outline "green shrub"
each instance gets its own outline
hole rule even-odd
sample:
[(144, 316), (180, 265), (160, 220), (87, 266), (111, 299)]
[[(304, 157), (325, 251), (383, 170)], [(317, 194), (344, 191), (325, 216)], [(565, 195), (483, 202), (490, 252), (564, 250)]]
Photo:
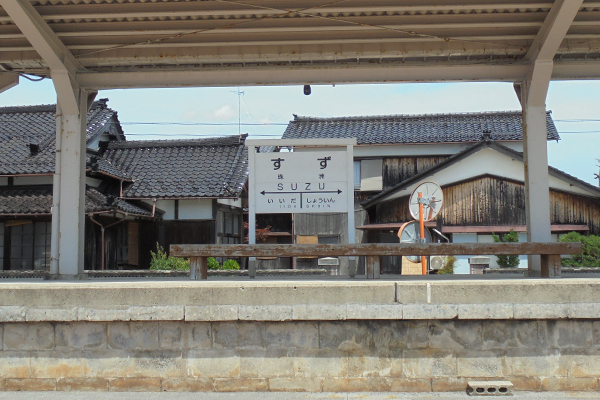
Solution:
[(437, 274), (454, 274), (455, 266), (457, 259), (455, 256), (448, 256), (444, 257), (444, 263), (442, 268), (438, 270)]
[[(518, 255), (501, 255), (497, 257), (497, 262), (500, 267), (505, 268), (514, 268), (518, 267), (520, 263)], [(504, 235), (503, 235), (501, 239), (498, 235), (492, 234), (494, 242), (519, 242), (518, 233), (511, 229), (510, 232)]]
[(564, 266), (580, 268), (585, 267), (600, 267), (600, 236), (593, 235), (587, 236), (581, 234), (577, 232), (570, 232), (560, 237), (559, 242), (582, 242), (582, 254), (574, 254), (569, 258), (563, 258), (562, 262)]
[(222, 266), (221, 269), (226, 270), (239, 270), (240, 268), (238, 262), (232, 259), (229, 259), (225, 261)]
[(207, 260), (207, 268), (213, 270), (220, 269), (220, 265), (218, 261), (213, 257), (209, 257)]
[(157, 250), (156, 253), (151, 250), (151, 259), (150, 270), (190, 270), (190, 264), (189, 260), (182, 258), (177, 257), (167, 256), (164, 248), (157, 243), (156, 246)]

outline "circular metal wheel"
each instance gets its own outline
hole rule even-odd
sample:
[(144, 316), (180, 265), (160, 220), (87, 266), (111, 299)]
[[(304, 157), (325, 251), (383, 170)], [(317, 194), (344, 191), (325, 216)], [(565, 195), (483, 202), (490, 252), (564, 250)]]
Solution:
[(423, 211), (424, 221), (429, 221), (436, 217), (440, 210), (443, 204), (443, 193), (441, 187), (437, 184), (433, 182), (423, 182), (414, 190), (410, 197), (409, 204), (410, 215), (416, 220), (419, 220), (419, 200), (418, 193), (422, 193)]
[[(402, 225), (398, 232), (398, 236), (400, 240), (400, 243), (421, 243), (420, 229), (420, 225), (418, 221), (412, 221)], [(421, 261), (421, 256), (405, 256), (410, 261), (416, 263)], [(428, 229), (425, 228), (425, 243), (431, 243), (431, 235)]]

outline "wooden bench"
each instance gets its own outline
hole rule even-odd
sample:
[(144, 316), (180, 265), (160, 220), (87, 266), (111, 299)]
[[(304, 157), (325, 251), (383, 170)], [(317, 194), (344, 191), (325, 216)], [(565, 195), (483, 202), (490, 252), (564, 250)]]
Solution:
[(439, 243), (417, 244), (344, 244), (326, 245), (270, 244), (208, 245), (170, 245), (170, 256), (190, 258), (191, 264), (190, 279), (207, 279), (207, 257), (312, 257), (367, 256), (367, 278), (379, 278), (380, 272), (380, 256), (425, 256), (440, 255), (444, 256), (471, 255), (541, 255), (541, 277), (560, 277), (561, 269), (561, 255), (581, 253), (581, 243), (540, 243), (528, 242), (526, 243)]

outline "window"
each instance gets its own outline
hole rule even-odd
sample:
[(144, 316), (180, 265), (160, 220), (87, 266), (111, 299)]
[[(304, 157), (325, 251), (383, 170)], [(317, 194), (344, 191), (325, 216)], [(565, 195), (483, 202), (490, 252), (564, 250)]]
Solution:
[(49, 267), (50, 261), (50, 252), (51, 222), (35, 222), (20, 220), (2, 224), (4, 228), (2, 238), (2, 258), (4, 269), (19, 270), (43, 270)]
[(217, 233), (219, 240), (221, 244), (237, 244), (241, 243), (240, 225), (240, 214), (226, 211), (219, 211), (217, 214), (217, 219), (216, 223), (217, 229)]
[(318, 244), (338, 244), (339, 242), (339, 236), (324, 236), (319, 235), (318, 238)]
[(118, 223), (117, 227), (117, 264), (127, 264), (129, 260), (129, 252), (128, 243), (129, 235), (128, 222), (123, 222), (119, 224)]
[(361, 186), (361, 161), (354, 161), (354, 189), (359, 190), (360, 190)]

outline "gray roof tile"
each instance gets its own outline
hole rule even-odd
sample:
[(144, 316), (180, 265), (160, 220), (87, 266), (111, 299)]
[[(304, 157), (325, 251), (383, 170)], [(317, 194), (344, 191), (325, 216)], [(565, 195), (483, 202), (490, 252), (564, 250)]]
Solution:
[[(52, 204), (52, 186), (46, 186), (28, 187), (10, 186), (0, 187), (0, 215), (50, 215)], [(119, 198), (102, 193), (98, 189), (90, 187), (86, 187), (86, 196), (85, 200), (86, 212), (95, 214), (111, 212), (115, 211), (122, 214), (144, 217), (152, 217), (152, 211)], [(155, 216), (159, 218), (160, 214)]]
[(235, 197), (239, 196), (247, 179), (248, 173), (247, 151), (244, 144), (247, 135), (189, 140), (166, 140), (111, 143), (105, 155), (105, 159), (118, 169), (135, 181), (123, 191), (123, 198), (166, 198)]
[[(521, 111), (450, 114), (400, 115), (359, 117), (325, 118), (303, 117), (294, 115), (294, 120), (290, 122), (283, 135), (283, 139), (340, 138), (357, 138), (357, 144), (361, 145), (376, 144), (409, 144), (432, 143), (467, 142), (477, 142), (481, 140), (484, 133), (490, 133), (492, 140), (500, 141), (523, 140)], [(547, 112), (547, 128), (549, 140), (560, 140), (559, 136), (551, 116), (551, 112)]]
[[(56, 105), (39, 105), (37, 106), (7, 107), (0, 107), (0, 175), (27, 174), (52, 174), (54, 170), (55, 157)], [(93, 103), (88, 114), (88, 123), (86, 135), (87, 142), (91, 141), (104, 131), (112, 120), (117, 118), (117, 113), (106, 105), (106, 98)], [(39, 151), (37, 155), (31, 156), (29, 144), (34, 143), (39, 144)]]

